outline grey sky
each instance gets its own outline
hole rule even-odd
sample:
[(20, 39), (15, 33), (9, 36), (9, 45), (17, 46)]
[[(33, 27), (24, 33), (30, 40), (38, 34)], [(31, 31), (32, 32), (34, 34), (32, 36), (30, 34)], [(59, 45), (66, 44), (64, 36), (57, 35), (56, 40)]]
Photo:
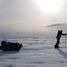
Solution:
[(67, 21), (67, 0), (64, 0), (64, 5), (59, 14), (55, 15), (49, 15), (45, 13), (44, 14), (39, 11), (39, 9), (37, 9), (37, 7), (33, 0), (0, 0), (0, 31), (23, 31), (21, 32), (26, 31), (33, 30), (37, 30), (40, 28), (38, 27), (44, 26), (48, 24), (55, 23), (66, 23)]

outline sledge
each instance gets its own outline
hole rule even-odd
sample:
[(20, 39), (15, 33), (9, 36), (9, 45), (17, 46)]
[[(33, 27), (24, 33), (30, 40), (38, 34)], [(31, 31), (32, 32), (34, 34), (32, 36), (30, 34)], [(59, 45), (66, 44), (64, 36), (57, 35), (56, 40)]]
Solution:
[(21, 49), (22, 46), (23, 48), (23, 45), (22, 44), (10, 42), (2, 41), (1, 44), (0, 49), (4, 51), (16, 51)]

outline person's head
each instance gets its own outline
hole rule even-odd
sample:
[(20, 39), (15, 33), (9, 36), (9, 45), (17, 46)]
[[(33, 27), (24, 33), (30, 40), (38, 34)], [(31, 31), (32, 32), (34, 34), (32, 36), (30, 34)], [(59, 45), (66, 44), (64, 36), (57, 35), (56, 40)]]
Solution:
[(64, 32), (62, 30), (58, 30), (59, 34), (60, 33)]

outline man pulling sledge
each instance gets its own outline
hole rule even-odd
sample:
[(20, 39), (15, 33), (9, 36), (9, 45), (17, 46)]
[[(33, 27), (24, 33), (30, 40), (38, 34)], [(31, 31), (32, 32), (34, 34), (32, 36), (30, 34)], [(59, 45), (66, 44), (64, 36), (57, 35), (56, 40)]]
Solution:
[(62, 30), (58, 30), (57, 36), (56, 37), (57, 41), (55, 47), (55, 48), (59, 48), (59, 46), (61, 35), (67, 35), (67, 33), (63, 34), (65, 33), (61, 33), (64, 32)]

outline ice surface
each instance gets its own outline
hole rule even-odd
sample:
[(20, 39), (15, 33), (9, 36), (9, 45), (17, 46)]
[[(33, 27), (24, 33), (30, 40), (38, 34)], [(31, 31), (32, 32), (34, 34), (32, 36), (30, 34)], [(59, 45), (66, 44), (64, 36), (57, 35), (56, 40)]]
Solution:
[(10, 51), (3, 52), (5, 51), (0, 51), (0, 67), (67, 67), (67, 48), (65, 48), (65, 40), (63, 36), (61, 39), (60, 47), (62, 47), (58, 49), (54, 49), (54, 46), (56, 42), (56, 40), (53, 36), (53, 38), (46, 37), (48, 38), (44, 37), (29, 37), (25, 38), (27, 37), (23, 38), (11, 39), (8, 40), (11, 41), (16, 42), (17, 41), (23, 44), (24, 47), (22, 48), (21, 49), (19, 52), (15, 51), (14, 52), (12, 51), (8, 52)]

